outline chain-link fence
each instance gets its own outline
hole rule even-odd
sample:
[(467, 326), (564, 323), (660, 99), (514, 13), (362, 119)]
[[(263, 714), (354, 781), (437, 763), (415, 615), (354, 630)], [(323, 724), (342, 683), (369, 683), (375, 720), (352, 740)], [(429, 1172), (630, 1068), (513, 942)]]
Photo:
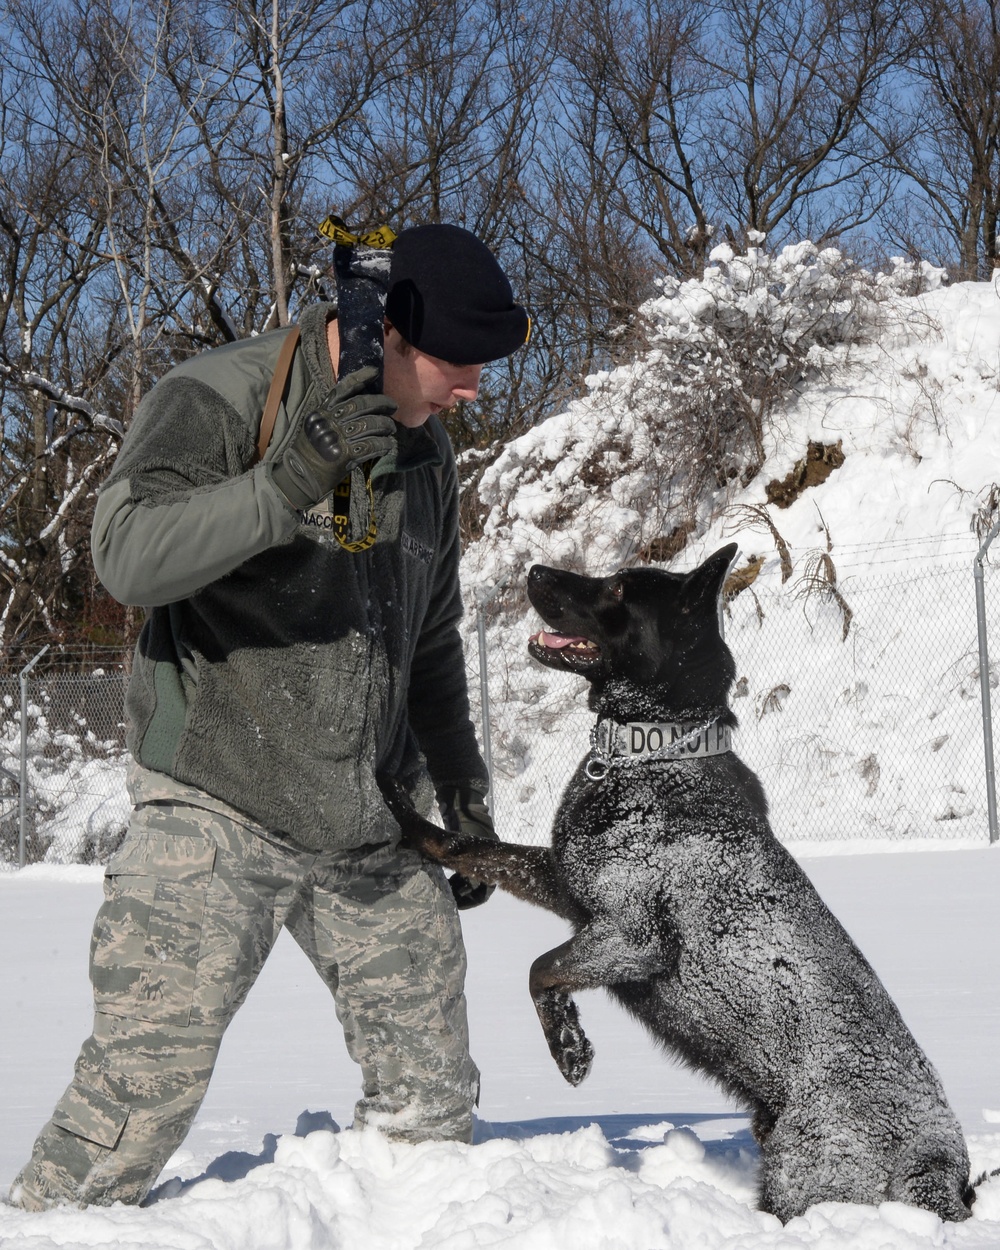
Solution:
[[(758, 605), (737, 599), (726, 634), (738, 663), (739, 751), (759, 773), (769, 794), (775, 827), (782, 837), (815, 839), (988, 837), (983, 728), (973, 575), (970, 565), (896, 575), (889, 579), (847, 578), (837, 591), (768, 597)], [(768, 645), (768, 625), (778, 641)]]
[[(921, 566), (886, 577), (847, 576), (833, 583), (820, 578), (803, 579), (775, 591), (746, 590), (724, 606), (724, 629), (738, 666), (733, 706), (740, 720), (733, 748), (760, 776), (768, 795), (775, 832), (784, 840), (989, 838), (974, 580), (971, 559), (959, 566)], [(540, 669), (538, 692), (530, 708), (505, 706), (491, 691), (494, 814), (503, 837), (544, 844), (564, 785), (587, 752), (594, 717), (587, 709), (585, 680)], [(996, 645), (988, 682), (995, 689), (1000, 668), (1000, 604), (987, 566), (987, 624)]]
[[(987, 807), (974, 588), (971, 561), (956, 567), (919, 567), (911, 574), (842, 577), (836, 585), (799, 582), (767, 593), (751, 587), (725, 606), (725, 632), (738, 663), (734, 705), (740, 721), (734, 747), (766, 785), (775, 830), (783, 839), (988, 838)], [(117, 844), (127, 824), (123, 700), (127, 678), (120, 653), (110, 653), (103, 666), (85, 675), (41, 666), (22, 680), (17, 669), (0, 673), (0, 871), (23, 862), (101, 862)], [(501, 835), (515, 841), (546, 843), (561, 791), (588, 748), (593, 717), (586, 706), (586, 682), (533, 665), (526, 685), (521, 651), (516, 700), (504, 691), (503, 655), (489, 653), (494, 812)], [(990, 666), (991, 688), (1000, 673), (1000, 589), (986, 567), (987, 624), (997, 652)], [(479, 652), (473, 644), (469, 676), (475, 714), (481, 715)], [(21, 773), (26, 781), (22, 814)]]
[(0, 674), (0, 871), (33, 862), (82, 863), (104, 862), (124, 835), (130, 809), (125, 788), (124, 699), (126, 676), (119, 652), (114, 652), (107, 666), (84, 674), (51, 668)]

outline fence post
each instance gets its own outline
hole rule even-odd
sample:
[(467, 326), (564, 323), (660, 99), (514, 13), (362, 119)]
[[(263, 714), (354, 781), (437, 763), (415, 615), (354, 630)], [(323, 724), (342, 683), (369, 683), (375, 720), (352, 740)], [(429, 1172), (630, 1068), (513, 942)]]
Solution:
[(974, 560), (974, 574), (976, 598), (979, 663), (987, 795), (989, 837), (991, 844), (996, 843), (999, 837), (994, 760), (990, 680), (984, 582), (983, 562), (992, 542), (1000, 530), (1000, 520), (989, 531)]
[(480, 695), (481, 699), (483, 748), (488, 780), (490, 787), (486, 797), (487, 807), (491, 817), (495, 819), (494, 800), (492, 785), (493, 770), (492, 765), (492, 757), (486, 638), (485, 627), (486, 623), (485, 616), (487, 606), (508, 583), (510, 577), (505, 577), (489, 589), (479, 585), (475, 590), (479, 662)]
[(27, 792), (27, 704), (28, 674), (49, 649), (47, 643), (19, 673), (20, 691), (20, 778), (19, 801), (19, 868), (25, 867), (26, 849)]

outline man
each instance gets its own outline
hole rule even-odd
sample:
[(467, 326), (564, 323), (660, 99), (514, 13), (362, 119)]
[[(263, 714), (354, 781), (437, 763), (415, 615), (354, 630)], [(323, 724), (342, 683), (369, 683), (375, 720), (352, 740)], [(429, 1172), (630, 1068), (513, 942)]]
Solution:
[(172, 369), (142, 402), (96, 508), (92, 550), (99, 577), (119, 600), (148, 608), (127, 697), (133, 814), (127, 838), (109, 866), (91, 948), (96, 1020), (65, 1093), (11, 1190), (11, 1201), (26, 1208), (142, 1200), (185, 1135), (204, 1096), (224, 1030), (256, 978), (282, 925), (287, 926), (333, 993), (349, 1052), (363, 1070), (355, 1126), (375, 1125), (397, 1139), (470, 1139), (479, 1075), (469, 1055), (464, 994), (465, 958), (455, 901), (473, 906), (488, 894), (480, 884), (451, 879), (397, 845), (398, 833), (375, 780), (384, 773), (415, 789), (427, 768), (448, 823), (492, 829), (483, 797), (489, 784), (471, 725), (460, 636), (458, 493), (454, 456), (435, 413), (476, 396), (483, 363), (510, 354), (527, 339), (528, 320), (489, 248), (462, 228), (432, 224), (401, 232), (393, 246), (385, 313), (384, 393), (369, 394), (372, 371), (337, 379), (340, 333), (332, 304), (306, 309), (270, 442), (259, 459), (259, 426), (289, 329), (213, 350)]

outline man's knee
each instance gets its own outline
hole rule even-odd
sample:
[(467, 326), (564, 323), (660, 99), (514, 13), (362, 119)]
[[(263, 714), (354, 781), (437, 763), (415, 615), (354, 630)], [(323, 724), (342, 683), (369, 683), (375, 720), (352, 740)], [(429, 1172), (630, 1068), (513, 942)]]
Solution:
[(97, 1012), (172, 1027), (224, 1028), (251, 989), (276, 937), (275, 904), (278, 880), (269, 847), (247, 830), (217, 813), (182, 805), (140, 808), (134, 813), (129, 836), (106, 870), (105, 900), (95, 923), (91, 952), (91, 971)]

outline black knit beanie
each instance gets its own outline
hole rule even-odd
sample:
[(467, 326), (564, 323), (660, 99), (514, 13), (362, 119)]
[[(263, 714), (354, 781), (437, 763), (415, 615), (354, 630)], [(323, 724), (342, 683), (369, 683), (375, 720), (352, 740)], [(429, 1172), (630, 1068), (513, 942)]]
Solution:
[(510, 284), (489, 248), (471, 232), (453, 225), (431, 224), (403, 230), (392, 245), (389, 287), (385, 308), (387, 318), (409, 344), (421, 351), (454, 364), (482, 364), (508, 356), (528, 340), (530, 321), (524, 308), (515, 303)]

